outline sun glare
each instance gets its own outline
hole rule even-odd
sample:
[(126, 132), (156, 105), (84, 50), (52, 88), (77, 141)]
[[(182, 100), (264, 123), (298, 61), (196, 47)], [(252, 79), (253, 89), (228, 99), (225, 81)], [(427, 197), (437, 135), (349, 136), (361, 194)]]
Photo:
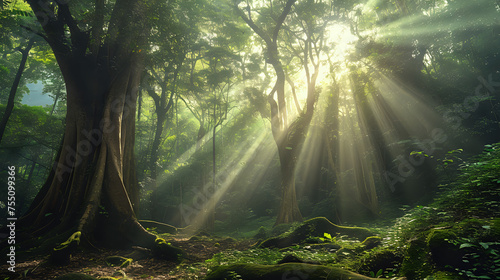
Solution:
[(328, 41), (331, 46), (332, 50), (330, 54), (335, 62), (344, 62), (347, 56), (353, 48), (355, 43), (359, 38), (352, 33), (348, 25), (340, 23), (335, 23), (327, 28), (326, 33)]

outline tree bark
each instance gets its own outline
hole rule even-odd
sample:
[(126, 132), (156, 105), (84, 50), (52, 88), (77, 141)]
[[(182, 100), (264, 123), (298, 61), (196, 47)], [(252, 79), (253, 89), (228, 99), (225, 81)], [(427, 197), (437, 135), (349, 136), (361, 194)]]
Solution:
[[(117, 1), (110, 20), (106, 42), (90, 49), (89, 34), (79, 30), (77, 22), (72, 18), (67, 4), (30, 0), (29, 3), (47, 35), (47, 39), (55, 55), (66, 84), (67, 104), (66, 126), (63, 141), (48, 179), (34, 200), (27, 214), (19, 220), (19, 226), (33, 236), (39, 236), (48, 232), (59, 233), (69, 230), (79, 232), (87, 240), (91, 242), (107, 235), (112, 240), (119, 240), (123, 245), (134, 244), (151, 248), (155, 243), (156, 236), (146, 231), (138, 222), (135, 215), (139, 200), (139, 192), (134, 162), (135, 116), (137, 95), (143, 59), (139, 48), (141, 40), (145, 39), (142, 33), (143, 7), (141, 1)], [(65, 30), (64, 25), (68, 26), (70, 38), (66, 40)], [(57, 16), (52, 12), (58, 9)]]

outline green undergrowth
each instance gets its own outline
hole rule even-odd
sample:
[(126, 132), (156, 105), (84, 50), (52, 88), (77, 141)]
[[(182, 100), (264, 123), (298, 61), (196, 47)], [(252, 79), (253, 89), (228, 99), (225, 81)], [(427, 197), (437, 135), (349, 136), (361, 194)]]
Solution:
[(500, 203), (500, 144), (486, 145), (483, 153), (458, 166), (458, 174), (453, 181), (440, 185), (440, 190), (433, 202), (426, 206), (418, 206), (406, 211), (405, 215), (397, 220), (395, 224), (387, 234), (387, 238), (402, 249), (404, 257), (401, 267), (402, 273), (409, 279), (499, 279), (500, 274)]
[[(275, 264), (288, 255), (292, 255), (303, 261), (341, 268), (375, 278), (388, 278), (405, 276), (408, 280), (417, 279), (500, 279), (500, 144), (486, 145), (483, 153), (458, 166), (458, 175), (441, 184), (433, 202), (426, 205), (411, 206), (405, 205), (400, 208), (405, 214), (390, 223), (377, 222), (366, 227), (379, 236), (375, 246), (365, 247), (362, 242), (336, 235), (330, 236), (309, 236), (303, 244), (295, 245), (280, 249), (276, 248), (254, 248), (243, 251), (224, 251), (205, 261), (204, 265), (210, 272), (220, 266), (240, 263), (257, 264)], [(278, 227), (274, 229), (266, 228), (270, 236), (286, 235), (299, 228), (301, 224), (295, 224)], [(329, 246), (320, 247), (327, 244), (334, 244), (340, 248)], [(445, 168), (451, 168), (449, 159)], [(259, 231), (254, 229), (253, 235)]]

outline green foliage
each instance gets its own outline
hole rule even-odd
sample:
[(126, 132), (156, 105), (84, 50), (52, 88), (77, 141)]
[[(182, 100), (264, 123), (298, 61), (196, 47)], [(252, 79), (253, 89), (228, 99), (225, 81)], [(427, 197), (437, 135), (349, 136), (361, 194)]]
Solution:
[(320, 239), (320, 240), (324, 242), (334, 242), (336, 241), (336, 237), (334, 235), (332, 238), (332, 235), (328, 233), (324, 233), (322, 238), (321, 236)]

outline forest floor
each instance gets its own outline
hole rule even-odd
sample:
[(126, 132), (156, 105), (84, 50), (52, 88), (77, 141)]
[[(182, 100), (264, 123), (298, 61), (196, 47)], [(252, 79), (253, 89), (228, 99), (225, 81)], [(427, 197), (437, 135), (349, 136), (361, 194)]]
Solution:
[[(460, 165), (454, 178), (447, 176), (437, 188), (433, 201), (420, 205), (404, 205), (399, 208), (402, 214), (393, 218), (375, 220), (365, 225), (375, 236), (373, 246), (367, 246), (366, 240), (355, 240), (347, 236), (325, 229), (307, 236), (280, 249), (255, 246), (258, 240), (251, 238), (258, 230), (260, 241), (292, 237), (307, 222), (273, 227), (258, 219), (247, 221), (246, 225), (252, 224), (253, 231), (240, 228), (232, 235), (238, 238), (216, 236), (201, 232), (193, 236), (159, 234), (170, 244), (184, 250), (184, 260), (179, 264), (149, 257), (136, 257), (125, 267), (109, 266), (107, 262), (109, 256), (133, 257), (129, 254), (145, 251), (88, 250), (76, 252), (72, 257), (69, 265), (60, 267), (47, 265), (47, 256), (32, 256), (16, 263), (16, 273), (9, 273), (6, 265), (0, 265), (0, 280), (27, 279), (52, 279), (68, 273), (82, 273), (94, 279), (204, 279), (206, 274), (222, 265), (243, 264), (273, 265), (291, 256), (302, 261), (334, 268), (339, 268), (375, 278), (405, 277), (409, 280), (455, 280), (478, 279), (500, 279), (500, 143), (487, 146), (484, 152), (466, 163)], [(230, 279), (241, 279), (239, 274)], [(257, 230), (257, 223), (262, 226)]]
[(201, 279), (206, 273), (207, 268), (204, 266), (194, 269), (198, 264), (202, 263), (206, 260), (212, 258), (215, 254), (225, 250), (246, 250), (252, 246), (255, 242), (250, 240), (237, 240), (230, 238), (201, 238), (197, 240), (179, 237), (171, 237), (166, 240), (173, 245), (182, 249), (186, 256), (181, 264), (153, 258), (147, 258), (136, 260), (126, 267), (121, 268), (116, 266), (107, 265), (106, 258), (112, 256), (126, 256), (132, 253), (134, 249), (126, 250), (91, 250), (79, 251), (72, 255), (70, 263), (65, 266), (55, 266), (46, 264), (47, 256), (35, 256), (23, 261), (16, 263), (16, 273), (12, 273), (8, 271), (8, 265), (4, 265), (0, 266), (0, 280), (23, 279), (53, 279), (59, 276), (71, 273), (80, 273), (89, 275), (97, 278), (101, 277), (110, 276), (114, 277), (118, 279), (126, 275), (127, 279), (149, 279), (153, 280), (168, 279)]

